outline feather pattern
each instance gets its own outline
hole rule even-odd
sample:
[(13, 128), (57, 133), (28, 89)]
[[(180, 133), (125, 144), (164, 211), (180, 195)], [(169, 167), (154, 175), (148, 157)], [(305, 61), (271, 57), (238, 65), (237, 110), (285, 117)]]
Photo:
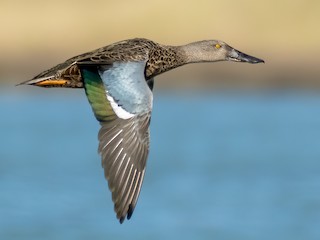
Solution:
[(109, 187), (112, 193), (112, 199), (115, 205), (115, 211), (118, 218), (122, 223), (127, 214), (129, 219), (130, 217), (128, 213), (130, 208), (131, 212), (135, 208), (137, 200), (141, 187), (145, 170), (147, 157), (149, 152), (149, 132), (148, 128), (150, 123), (150, 112), (142, 115), (138, 115), (129, 119), (121, 119), (119, 118), (111, 122), (105, 122), (101, 123), (101, 128), (98, 135), (99, 141), (99, 152), (102, 157), (102, 166), (105, 172), (105, 176), (108, 181)]
[[(112, 198), (117, 216), (121, 223), (124, 221), (125, 217), (130, 218), (136, 205), (141, 188), (144, 176), (147, 158), (149, 151), (149, 128), (152, 106), (152, 94), (144, 77), (144, 62), (136, 62), (134, 63), (115, 63), (107, 65), (80, 65), (81, 72), (84, 79), (84, 84), (87, 96), (96, 117), (100, 122), (101, 126), (98, 136), (99, 142), (99, 146), (98, 150), (102, 158), (102, 164), (109, 187), (112, 193)], [(121, 108), (122, 114), (119, 113)], [(127, 115), (124, 117), (123, 112)]]

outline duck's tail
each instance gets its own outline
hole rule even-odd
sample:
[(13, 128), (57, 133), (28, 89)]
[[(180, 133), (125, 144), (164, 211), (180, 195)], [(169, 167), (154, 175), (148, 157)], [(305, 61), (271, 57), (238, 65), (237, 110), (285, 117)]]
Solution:
[(25, 81), (17, 85), (17, 86), (22, 85), (30, 85), (42, 87), (52, 87), (75, 88), (83, 88), (83, 84), (80, 72), (78, 68), (77, 64), (72, 64), (63, 69), (61, 69), (61, 64), (53, 68), (43, 72), (39, 74), (32, 79), (27, 81)]

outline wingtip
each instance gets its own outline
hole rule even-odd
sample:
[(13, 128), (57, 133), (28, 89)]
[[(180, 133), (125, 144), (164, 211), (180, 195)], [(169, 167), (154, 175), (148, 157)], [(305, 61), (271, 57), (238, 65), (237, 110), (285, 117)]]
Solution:
[(132, 216), (134, 210), (134, 206), (133, 208), (131, 203), (129, 206), (129, 208), (127, 214), (118, 218), (121, 225), (122, 224), (123, 224), (124, 221), (127, 217), (127, 220), (130, 220)]
[(134, 210), (134, 206), (133, 208), (132, 204), (130, 204), (129, 207), (127, 215), (127, 219), (129, 220), (132, 216)]

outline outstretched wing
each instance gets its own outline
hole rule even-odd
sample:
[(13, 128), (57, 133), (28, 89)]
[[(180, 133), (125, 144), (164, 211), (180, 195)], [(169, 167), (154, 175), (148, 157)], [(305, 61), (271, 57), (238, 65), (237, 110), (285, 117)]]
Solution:
[(79, 64), (83, 80), (86, 93), (94, 113), (101, 126), (98, 137), (99, 139), (99, 149), (102, 159), (102, 164), (109, 187), (112, 193), (112, 198), (117, 216), (121, 223), (124, 221), (125, 217), (130, 218), (136, 205), (143, 181), (149, 149), (149, 128), (152, 106), (152, 93), (145, 79), (144, 74), (145, 62), (115, 62), (108, 65)]

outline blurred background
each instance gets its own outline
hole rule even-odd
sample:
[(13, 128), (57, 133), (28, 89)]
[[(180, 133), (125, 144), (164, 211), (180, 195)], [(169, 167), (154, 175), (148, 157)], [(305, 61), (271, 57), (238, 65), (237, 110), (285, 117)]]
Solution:
[[(315, 0), (223, 1), (208, 0), (186, 1), (105, 0), (79, 1), (0, 0), (0, 108), (2, 112), (0, 120), (0, 239), (156, 239), (172, 238), (191, 239), (310, 239), (320, 239), (320, 91), (319, 55), (320, 51), (320, 2)], [(116, 221), (110, 196), (97, 153), (99, 124), (94, 118), (83, 89), (44, 89), (15, 85), (71, 57), (117, 41), (141, 36), (166, 45), (180, 45), (203, 39), (220, 39), (239, 50), (265, 60), (265, 64), (254, 65), (225, 62), (188, 65), (156, 77), (153, 119), (151, 125), (151, 150), (144, 184), (137, 207), (131, 220), (121, 225)]]

